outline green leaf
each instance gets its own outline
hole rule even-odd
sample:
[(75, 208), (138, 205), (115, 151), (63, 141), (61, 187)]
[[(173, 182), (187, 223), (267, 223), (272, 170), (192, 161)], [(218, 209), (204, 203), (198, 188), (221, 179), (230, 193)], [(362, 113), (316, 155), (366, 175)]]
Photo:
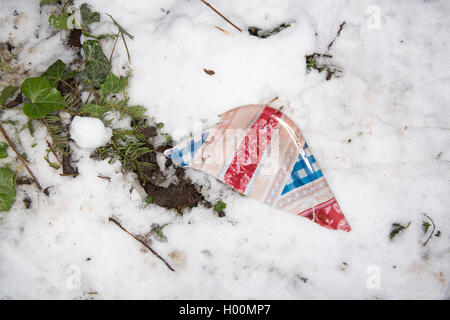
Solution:
[(51, 65), (51, 66), (40, 76), (45, 78), (51, 83), (53, 87), (56, 87), (59, 81), (64, 79), (63, 78), (64, 74), (66, 65), (59, 59)]
[(90, 7), (87, 3), (83, 3), (80, 7), (80, 12), (82, 20), (85, 25), (89, 25), (95, 22), (99, 22), (100, 20), (100, 15), (98, 12), (92, 11)]
[(59, 16), (51, 15), (48, 20), (49, 23), (57, 30), (59, 30), (64, 28), (65, 30), (69, 30), (68, 26), (67, 25), (67, 20), (69, 16), (68, 13), (63, 13)]
[(109, 38), (114, 39), (118, 36), (115, 34), (106, 34), (94, 35), (90, 33), (85, 30), (82, 31), (82, 32), (85, 37), (88, 37), (93, 38), (99, 40), (105, 38)]
[(78, 81), (87, 86), (90, 84), (90, 80), (88, 76), (87, 71), (84, 69), (77, 73), (77, 77)]
[(1, 143), (0, 144), (0, 159), (7, 158), (8, 156), (8, 154), (7, 149), (9, 145), (7, 143), (3, 142)]
[(15, 178), (15, 173), (11, 169), (7, 168), (0, 168), (0, 211), (9, 211), (15, 200), (16, 191), (15, 187), (16, 183)]
[(394, 240), (392, 239), (396, 236), (402, 231), (406, 229), (410, 226), (411, 222), (410, 222), (405, 226), (404, 226), (398, 223), (393, 223), (392, 226), (390, 234), (390, 240)]
[(111, 15), (107, 14), (111, 19), (116, 26), (118, 27), (119, 31), (120, 32), (124, 34), (129, 37), (129, 38), (133, 40), (134, 38), (134, 36), (129, 33), (114, 19)]
[(427, 233), (429, 228), (431, 225), (429, 222), (423, 221), (422, 226), (423, 232), (426, 234)]
[(165, 242), (167, 241), (167, 237), (164, 235), (163, 230), (168, 224), (165, 224), (156, 228), (155, 229), (156, 236), (157, 240), (162, 241), (160, 242)]
[(70, 79), (74, 78), (75, 74), (76, 76), (76, 71), (66, 71), (62, 76), (60, 80), (62, 80), (66, 81)]
[(220, 200), (214, 205), (213, 209), (214, 211), (219, 212), (223, 211), (226, 207), (226, 203), (224, 203), (224, 202)]
[(97, 40), (88, 40), (83, 42), (83, 51), (86, 57), (85, 64), (85, 75), (87, 79), (91, 80), (95, 87), (100, 87), (107, 77), (111, 69), (111, 65), (102, 50)]
[(49, 81), (41, 77), (35, 77), (33, 78), (29, 78), (24, 81), (21, 87), (22, 92), (31, 102), (25, 103), (23, 110), (28, 117), (32, 119), (39, 119), (45, 117), (49, 113), (65, 107), (65, 103), (59, 91), (51, 85)]
[(152, 204), (154, 201), (154, 197), (150, 195), (146, 198), (146, 203), (148, 204)]
[(121, 91), (127, 86), (128, 82), (128, 76), (121, 79), (120, 79), (111, 72), (110, 72), (107, 77), (105, 81), (101, 86), (101, 88), (102, 92), (106, 95), (112, 93), (116, 93)]
[(101, 118), (104, 114), (105, 113), (112, 110), (112, 108), (108, 106), (93, 104), (83, 104), (80, 109), (80, 112), (89, 114), (89, 115), (94, 117)]
[(1, 94), (0, 97), (0, 106), (4, 106), (5, 102), (12, 97), (17, 90), (19, 88), (16, 86), (8, 86), (3, 89)]
[(44, 158), (51, 168), (56, 169), (56, 170), (60, 169), (60, 165), (56, 162), (52, 162), (50, 161), (48, 156), (51, 151), (52, 150), (47, 150), (47, 154)]
[(58, 0), (41, 0), (39, 4), (40, 8), (41, 7), (45, 5), (52, 5), (50, 4), (56, 5)]

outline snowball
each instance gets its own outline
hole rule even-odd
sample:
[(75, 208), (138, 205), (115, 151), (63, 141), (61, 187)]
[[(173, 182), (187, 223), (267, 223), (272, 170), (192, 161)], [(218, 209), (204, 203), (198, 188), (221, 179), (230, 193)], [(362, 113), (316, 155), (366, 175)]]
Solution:
[(81, 117), (77, 116), (72, 120), (70, 132), (71, 137), (77, 144), (80, 148), (89, 149), (94, 149), (101, 146), (106, 144), (112, 136), (112, 128), (106, 128), (101, 120), (97, 118), (87, 117)]

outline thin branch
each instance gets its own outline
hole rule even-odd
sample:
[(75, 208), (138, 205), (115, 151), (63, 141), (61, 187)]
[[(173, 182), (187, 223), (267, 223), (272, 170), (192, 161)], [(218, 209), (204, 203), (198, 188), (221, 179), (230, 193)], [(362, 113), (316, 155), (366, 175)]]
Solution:
[(343, 28), (346, 23), (346, 21), (343, 21), (340, 25), (336, 35), (334, 39), (330, 42), (327, 49), (330, 50), (336, 40), (340, 35), (341, 32)]
[(23, 158), (23, 157), (20, 153), (16, 148), (14, 144), (9, 137), (1, 124), (0, 125), (0, 131), (8, 143), (17, 155), (20, 160), (27, 170), (33, 179), (35, 183), (39, 190), (42, 190), (41, 186), (38, 181), (37, 179), (29, 167), (28, 168), (27, 160)]
[(279, 96), (277, 96), (273, 98), (268, 104), (270, 104), (274, 102), (279, 99)]
[(225, 33), (225, 34), (229, 34), (229, 32), (217, 26), (215, 26), (215, 28)]
[(112, 60), (112, 57), (117, 43), (120, 32), (116, 35), (114, 42), (112, 50), (110, 56), (109, 61), (111, 64)]
[(429, 216), (425, 213), (423, 213), (432, 223), (433, 227), (432, 232), (431, 231), (430, 235), (426, 241), (423, 245), (423, 246), (427, 246), (426, 245), (433, 235), (435, 230), (435, 224), (431, 217)]
[(206, 5), (212, 9), (212, 10), (226, 21), (235, 28), (239, 31), (242, 32), (242, 30), (234, 24), (222, 14), (210, 4), (207, 1), (203, 0), (199, 0), (201, 1)]
[(170, 270), (174, 272), (175, 271), (166, 260), (159, 255), (159, 254), (140, 238), (134, 234), (125, 229), (118, 221), (111, 217), (110, 216), (109, 221), (114, 223), (115, 224), (121, 229), (127, 233), (142, 244), (148, 249), (168, 267), (169, 269)]

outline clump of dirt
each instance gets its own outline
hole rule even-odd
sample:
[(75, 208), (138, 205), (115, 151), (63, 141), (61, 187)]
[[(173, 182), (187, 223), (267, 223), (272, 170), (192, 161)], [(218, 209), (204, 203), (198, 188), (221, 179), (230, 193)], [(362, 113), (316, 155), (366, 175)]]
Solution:
[(201, 193), (197, 189), (193, 183), (190, 180), (180, 176), (178, 184), (170, 184), (167, 188), (148, 183), (143, 186), (147, 194), (154, 197), (154, 203), (162, 207), (170, 209), (175, 209), (181, 214), (185, 208), (192, 208), (197, 206), (201, 203), (205, 203), (206, 201)]
[[(154, 165), (149, 167), (150, 173), (150, 181), (140, 181), (141, 186), (143, 187), (148, 196), (152, 196), (154, 204), (170, 209), (175, 209), (178, 213), (182, 214), (183, 210), (193, 208), (201, 204), (208, 208), (212, 208), (212, 204), (206, 200), (199, 190), (199, 189), (190, 179), (185, 177), (185, 169), (181, 167), (176, 167), (168, 157), (162, 171), (157, 162), (157, 155), (162, 153), (166, 149), (172, 147), (169, 145), (162, 145), (152, 152), (144, 155), (142, 161), (150, 162)], [(177, 183), (173, 182), (166, 187), (162, 186), (168, 179), (177, 181)], [(174, 175), (177, 179), (172, 179)], [(148, 146), (153, 149), (151, 144)]]

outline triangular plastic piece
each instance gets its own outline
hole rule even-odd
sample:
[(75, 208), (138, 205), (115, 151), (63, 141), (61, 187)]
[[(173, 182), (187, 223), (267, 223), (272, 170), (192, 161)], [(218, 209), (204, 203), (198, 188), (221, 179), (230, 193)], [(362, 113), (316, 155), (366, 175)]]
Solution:
[(235, 108), (220, 115), (221, 122), (199, 136), (165, 151), (165, 155), (175, 163), (202, 171), (212, 175), (241, 193), (266, 203), (278, 209), (306, 217), (322, 226), (336, 230), (351, 231), (349, 226), (317, 163), (299, 130), (292, 120), (277, 109), (261, 105), (249, 105)]

